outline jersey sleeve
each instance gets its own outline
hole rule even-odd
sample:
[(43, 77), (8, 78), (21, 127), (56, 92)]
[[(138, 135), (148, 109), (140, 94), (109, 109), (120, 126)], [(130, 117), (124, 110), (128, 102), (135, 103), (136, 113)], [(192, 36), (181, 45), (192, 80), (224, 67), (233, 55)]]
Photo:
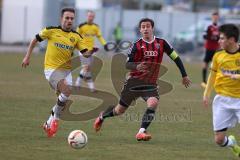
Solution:
[(87, 46), (84, 40), (81, 36), (82, 35), (77, 35), (79, 36), (78, 39), (77, 43), (76, 44), (76, 50), (77, 48), (80, 52), (84, 53), (83, 52), (87, 51)]
[(40, 33), (36, 35), (36, 39), (40, 42), (46, 39), (50, 39), (49, 38), (52, 32), (52, 30), (47, 28), (45, 28), (39, 32)]
[(186, 77), (187, 75), (186, 71), (181, 59), (180, 58), (177, 53), (169, 43), (165, 40), (163, 41), (164, 51), (164, 52), (174, 61), (178, 68), (181, 73), (182, 77)]
[(128, 54), (127, 62), (134, 62), (134, 55), (135, 55), (137, 51), (137, 47), (135, 42), (132, 47), (129, 49)]
[(210, 69), (215, 72), (217, 72), (218, 67), (217, 58), (218, 55), (216, 53), (213, 57), (213, 58)]
[(83, 34), (81, 33), (81, 29), (82, 28), (78, 27), (76, 28), (76, 32), (78, 32), (79, 34)]
[(178, 56), (177, 52), (176, 52), (170, 44), (165, 40), (163, 40), (163, 44), (164, 52), (173, 60), (175, 60)]
[(101, 31), (99, 27), (96, 27), (96, 35), (102, 45), (105, 45), (106, 43), (106, 42), (102, 35)]

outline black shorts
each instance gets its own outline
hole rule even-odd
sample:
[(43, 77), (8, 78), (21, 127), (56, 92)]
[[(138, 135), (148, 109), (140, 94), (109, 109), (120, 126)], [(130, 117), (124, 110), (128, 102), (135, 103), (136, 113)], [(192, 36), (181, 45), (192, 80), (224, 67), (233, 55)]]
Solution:
[(204, 58), (204, 62), (208, 63), (211, 62), (213, 57), (216, 50), (206, 50), (205, 57)]
[(158, 86), (155, 84), (150, 84), (138, 79), (131, 78), (126, 80), (120, 96), (120, 99), (119, 104), (125, 107), (127, 107), (131, 105), (132, 101), (136, 100), (140, 97), (144, 99), (143, 100), (147, 101), (149, 97), (155, 97), (158, 99), (159, 99)]

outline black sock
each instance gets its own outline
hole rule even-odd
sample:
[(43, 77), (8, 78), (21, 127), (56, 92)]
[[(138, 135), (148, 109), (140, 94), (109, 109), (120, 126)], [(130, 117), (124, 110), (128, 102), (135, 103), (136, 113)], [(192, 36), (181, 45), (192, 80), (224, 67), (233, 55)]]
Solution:
[(207, 69), (205, 67), (202, 71), (203, 82), (206, 83), (207, 71)]
[(114, 105), (110, 105), (104, 112), (102, 116), (103, 120), (104, 119), (108, 117), (112, 117), (116, 114), (114, 114), (114, 110), (115, 106)]
[(155, 114), (155, 110), (151, 108), (147, 108), (147, 109), (144, 114), (142, 120), (141, 128), (143, 128), (147, 129), (150, 124), (154, 118)]

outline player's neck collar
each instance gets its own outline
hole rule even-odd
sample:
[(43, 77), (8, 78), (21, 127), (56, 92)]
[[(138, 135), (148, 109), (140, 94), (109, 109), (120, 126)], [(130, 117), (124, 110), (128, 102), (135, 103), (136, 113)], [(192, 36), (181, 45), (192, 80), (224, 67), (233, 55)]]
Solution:
[(154, 38), (150, 41), (145, 40), (142, 36), (142, 40), (147, 43), (151, 43), (154, 42), (155, 38), (155, 36), (152, 37)]

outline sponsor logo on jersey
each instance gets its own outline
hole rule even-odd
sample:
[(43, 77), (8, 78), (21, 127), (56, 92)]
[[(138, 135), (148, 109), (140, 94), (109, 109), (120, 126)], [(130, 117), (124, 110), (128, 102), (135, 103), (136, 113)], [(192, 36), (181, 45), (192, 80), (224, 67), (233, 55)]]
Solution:
[(240, 70), (230, 70), (222, 68), (221, 69), (222, 73), (225, 74), (240, 74)]
[(149, 57), (153, 57), (158, 56), (158, 52), (156, 51), (145, 51), (144, 54), (144, 56)]
[(54, 43), (55, 46), (59, 48), (70, 50), (73, 50), (74, 48), (75, 47), (63, 44), (58, 43)]

